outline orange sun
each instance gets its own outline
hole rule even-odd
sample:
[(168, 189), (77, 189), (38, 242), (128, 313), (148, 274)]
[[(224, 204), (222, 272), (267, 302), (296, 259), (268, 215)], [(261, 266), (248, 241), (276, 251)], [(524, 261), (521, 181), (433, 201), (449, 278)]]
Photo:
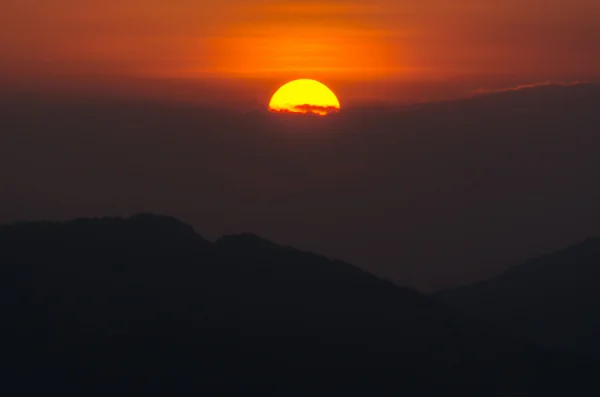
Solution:
[(325, 85), (315, 80), (307, 79), (299, 79), (288, 83), (282, 86), (273, 96), (269, 105), (269, 110), (276, 112), (301, 113), (305, 114), (309, 113), (323, 116), (340, 110), (340, 102), (334, 93)]

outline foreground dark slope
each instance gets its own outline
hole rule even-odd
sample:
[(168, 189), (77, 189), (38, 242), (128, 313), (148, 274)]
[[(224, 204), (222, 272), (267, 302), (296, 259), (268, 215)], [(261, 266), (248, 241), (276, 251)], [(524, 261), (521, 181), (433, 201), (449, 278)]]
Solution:
[(476, 316), (550, 348), (577, 351), (581, 353), (600, 355), (600, 239), (591, 238), (582, 243), (554, 253), (539, 257), (519, 266), (515, 267), (496, 277), (483, 282), (459, 288), (440, 291), (434, 296), (468, 314)]
[(327, 395), (329, 390), (371, 394), (383, 390), (415, 395), (467, 394), (482, 395), (547, 395), (585, 387), (586, 371), (594, 370), (586, 362), (570, 357), (546, 354), (518, 341), (502, 337), (453, 313), (432, 299), (381, 280), (347, 264), (276, 245), (251, 235), (225, 237), (214, 244), (200, 238), (191, 227), (170, 218), (142, 215), (126, 220), (117, 219), (81, 220), (64, 223), (39, 223), (19, 224), (0, 228), (0, 301), (2, 305), (1, 364), (6, 373), (64, 376), (77, 374), (80, 381), (95, 375), (97, 382), (108, 380), (102, 375), (116, 375), (149, 393), (168, 375), (178, 375), (179, 387), (213, 384), (269, 384), (297, 391), (306, 386)]

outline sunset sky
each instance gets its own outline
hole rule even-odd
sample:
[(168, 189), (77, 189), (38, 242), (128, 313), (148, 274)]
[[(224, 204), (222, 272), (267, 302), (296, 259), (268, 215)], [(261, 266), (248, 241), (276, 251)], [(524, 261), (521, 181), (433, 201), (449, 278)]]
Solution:
[[(44, 0), (4, 0), (0, 17), (0, 80), (3, 86), (23, 84), (90, 85), (110, 79), (147, 81), (186, 80), (220, 82), (243, 80), (226, 94), (241, 97), (249, 92), (252, 82), (263, 81), (261, 89), (269, 91), (278, 84), (294, 78), (307, 77), (331, 81), (341, 91), (375, 97), (383, 82), (467, 84), (479, 87), (503, 79), (519, 84), (552, 81), (599, 80), (600, 71), (600, 3), (596, 0), (454, 0), (399, 1), (395, 0), (256, 0), (222, 0), (218, 1), (190, 0)], [(123, 90), (123, 83), (113, 88)]]
[[(64, 219), (92, 216), (129, 216), (143, 211), (171, 215), (192, 223), (206, 238), (249, 231), (281, 243), (349, 261), (402, 284), (430, 290), (482, 279), (507, 266), (600, 233), (600, 172), (597, 149), (600, 144), (600, 0), (0, 0), (0, 224), (24, 220)], [(328, 117), (295, 117), (294, 113), (311, 112)]]

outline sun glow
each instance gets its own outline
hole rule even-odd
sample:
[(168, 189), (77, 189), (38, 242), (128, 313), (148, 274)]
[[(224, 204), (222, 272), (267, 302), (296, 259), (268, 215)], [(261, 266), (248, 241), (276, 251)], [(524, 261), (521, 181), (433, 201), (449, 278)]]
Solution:
[(279, 112), (311, 114), (317, 114), (323, 116), (333, 112), (338, 112), (341, 108), (339, 100), (333, 92), (325, 85), (315, 80), (307, 79), (300, 79), (288, 83), (282, 86), (273, 96), (268, 107), (270, 111)]

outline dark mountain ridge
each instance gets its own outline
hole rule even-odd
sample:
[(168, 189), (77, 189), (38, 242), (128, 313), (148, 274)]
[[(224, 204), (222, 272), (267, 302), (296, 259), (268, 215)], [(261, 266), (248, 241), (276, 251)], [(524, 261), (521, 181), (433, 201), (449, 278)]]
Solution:
[(495, 277), (482, 282), (458, 288), (443, 290), (433, 295), (442, 301), (470, 315), (476, 316), (498, 326), (502, 326), (515, 334), (529, 339), (549, 348), (576, 351), (585, 354), (600, 355), (600, 243), (600, 238), (588, 238), (583, 242), (559, 251), (533, 259), (521, 265), (512, 268)]
[(129, 218), (82, 219), (63, 223), (23, 223), (0, 227), (0, 309), (2, 313), (0, 366), (5, 374), (63, 377), (92, 386), (118, 380), (147, 394), (158, 393), (155, 387), (177, 376), (179, 387), (188, 388), (210, 385), (259, 385), (327, 395), (343, 392), (355, 395), (397, 393), (413, 396), (452, 394), (488, 396), (524, 392), (528, 395), (541, 395), (585, 386), (594, 363), (575, 357), (548, 353), (464, 318), (426, 296), (375, 277), (348, 264), (274, 244), (253, 235), (227, 236), (212, 244), (175, 219), (146, 214)]
[(545, 395), (586, 383), (593, 363), (574, 357), (547, 353), (462, 317), (426, 296), (374, 277), (348, 264), (277, 245), (253, 235), (227, 236), (212, 244), (175, 219), (145, 214), (128, 219), (108, 218), (55, 223), (24, 223), (0, 227), (0, 309), (2, 314), (0, 367), (7, 374), (66, 377), (72, 382), (91, 378), (89, 386), (117, 379), (140, 388), (147, 394), (155, 392), (154, 386), (177, 376), (180, 387), (215, 385), (260, 385), (329, 395), (342, 392), (356, 395), (394, 393), (415, 396), (457, 393), (472, 395), (502, 395), (527, 391), (529, 395)]

